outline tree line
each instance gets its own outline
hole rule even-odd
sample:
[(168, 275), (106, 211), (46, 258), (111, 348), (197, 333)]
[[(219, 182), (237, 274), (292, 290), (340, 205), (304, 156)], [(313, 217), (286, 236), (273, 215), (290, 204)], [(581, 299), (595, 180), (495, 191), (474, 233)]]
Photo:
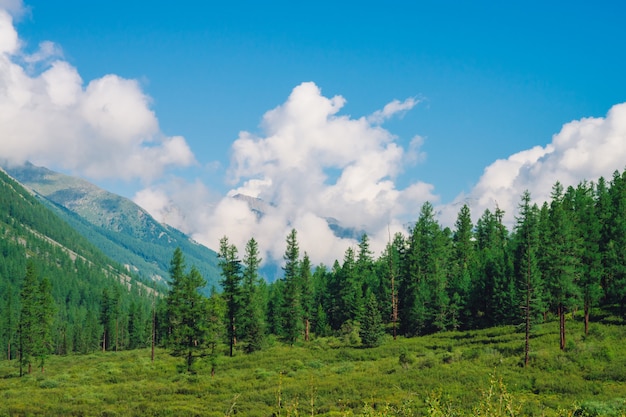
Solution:
[[(559, 347), (567, 349), (567, 314), (580, 309), (586, 333), (594, 312), (602, 310), (626, 317), (626, 174), (615, 173), (610, 181), (584, 182), (566, 189), (559, 183), (554, 184), (550, 200), (538, 206), (527, 191), (520, 196), (518, 215), (511, 231), (504, 225), (502, 209), (485, 210), (474, 225), (469, 206), (462, 206), (452, 229), (438, 223), (433, 205), (425, 202), (407, 234), (394, 234), (378, 257), (372, 252), (367, 234), (332, 265), (312, 265), (307, 252), (301, 252), (296, 229), (287, 234), (282, 277), (268, 284), (259, 274), (261, 259), (257, 241), (251, 237), (242, 253), (224, 236), (219, 243), (220, 290), (214, 288), (208, 297), (199, 292), (207, 283), (195, 267), (187, 268), (182, 250), (175, 250), (170, 263), (170, 286), (163, 297), (155, 297), (135, 285), (122, 284), (107, 268), (74, 256), (33, 232), (14, 217), (27, 214), (35, 221), (41, 217), (29, 214), (26, 205), (0, 223), (0, 340), (9, 360), (17, 358), (28, 368), (33, 360), (43, 360), (47, 354), (87, 353), (96, 350), (122, 350), (158, 345), (184, 357), (189, 370), (197, 357), (208, 357), (215, 367), (219, 354), (251, 353), (278, 339), (288, 344), (304, 343), (315, 337), (337, 336), (352, 345), (377, 346), (383, 335), (412, 337), (447, 330), (466, 330), (511, 324), (520, 325), (526, 336), (525, 363), (528, 359), (533, 324), (556, 318), (561, 326)], [(49, 321), (29, 319), (45, 313)], [(25, 195), (14, 204), (33, 197)]]
[[(221, 293), (212, 293), (212, 309), (197, 313), (197, 321), (213, 320), (213, 333), (201, 332), (187, 338), (186, 344), (190, 349), (202, 346), (194, 336), (207, 337), (214, 349), (215, 341), (222, 339), (227, 342), (229, 356), (238, 348), (247, 353), (261, 349), (267, 337), (278, 338), (289, 344), (308, 341), (312, 336), (340, 336), (350, 343), (375, 347), (384, 333), (411, 337), (447, 330), (467, 330), (502, 325), (520, 325), (525, 334), (525, 363), (528, 365), (532, 325), (554, 318), (560, 322), (560, 349), (566, 349), (566, 319), (571, 312), (581, 310), (586, 334), (595, 307), (624, 317), (626, 313), (626, 174), (616, 172), (611, 181), (584, 182), (566, 189), (558, 182), (553, 186), (550, 200), (538, 206), (526, 190), (520, 198), (517, 216), (512, 231), (503, 222), (504, 212), (499, 208), (485, 210), (474, 225), (469, 206), (464, 205), (459, 212), (453, 229), (438, 224), (433, 205), (427, 202), (421, 208), (419, 216), (406, 235), (399, 233), (391, 238), (383, 252), (376, 258), (370, 249), (368, 235), (363, 235), (357, 245), (347, 249), (342, 260), (336, 260), (330, 268), (324, 265), (313, 267), (307, 253), (301, 254), (295, 228), (287, 235), (282, 278), (268, 284), (259, 275), (260, 258), (257, 240), (250, 238), (241, 257), (237, 248), (224, 236), (220, 242)], [(178, 273), (172, 272), (173, 284), (163, 316), (177, 316), (171, 303), (180, 295), (175, 289)], [(179, 326), (170, 318), (168, 332)], [(197, 279), (190, 285), (200, 288), (203, 280)], [(186, 352), (191, 367), (193, 353)], [(183, 255), (176, 253), (173, 262)]]

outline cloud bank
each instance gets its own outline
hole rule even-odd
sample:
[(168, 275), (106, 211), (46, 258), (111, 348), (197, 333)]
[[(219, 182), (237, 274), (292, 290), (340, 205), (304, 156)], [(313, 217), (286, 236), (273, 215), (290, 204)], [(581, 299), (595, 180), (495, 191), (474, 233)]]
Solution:
[(551, 188), (557, 180), (568, 186), (626, 169), (626, 103), (613, 106), (604, 117), (592, 117), (568, 122), (548, 142), (516, 153), (487, 166), (473, 188), (450, 202), (440, 202), (433, 185), (411, 177), (406, 188), (399, 188), (397, 178), (410, 176), (412, 166), (425, 161), (422, 136), (415, 135), (406, 148), (382, 125), (391, 118), (400, 117), (420, 103), (416, 98), (392, 101), (370, 115), (356, 117), (340, 114), (347, 100), (340, 96), (325, 97), (317, 85), (310, 82), (296, 86), (284, 103), (264, 114), (258, 133), (241, 132), (232, 144), (228, 180), (231, 188), (226, 196), (217, 196), (201, 182), (177, 178), (162, 182), (163, 174), (173, 167), (187, 167), (197, 162), (184, 137), (163, 135), (148, 98), (137, 81), (111, 74), (85, 83), (73, 66), (63, 59), (63, 49), (48, 40), (30, 52), (19, 38), (12, 19), (26, 12), (20, 0), (0, 0), (0, 158), (18, 163), (30, 160), (37, 164), (69, 170), (83, 176), (99, 179), (142, 180), (146, 185), (133, 199), (158, 219), (182, 230), (209, 247), (216, 248), (221, 237), (226, 234), (241, 250), (251, 236), (258, 240), (264, 260), (281, 262), (285, 246), (285, 238), (291, 227), (298, 230), (301, 250), (309, 253), (313, 262), (330, 264), (336, 259), (341, 259), (346, 248), (357, 243), (351, 238), (338, 238), (328, 224), (330, 219), (351, 230), (365, 230), (372, 238), (372, 249), (379, 254), (392, 233), (405, 230), (405, 225), (417, 219), (421, 205), (426, 201), (434, 203), (444, 225), (452, 226), (462, 203), (469, 203), (474, 219), (497, 205), (505, 210), (507, 223), (512, 224), (521, 193), (527, 189), (538, 204), (549, 199)]
[(492, 210), (497, 205), (506, 212), (506, 219), (509, 224), (513, 223), (522, 192), (529, 190), (534, 201), (540, 205), (545, 201), (549, 201), (553, 185), (558, 181), (565, 186), (575, 186), (583, 180), (595, 181), (602, 176), (609, 180), (615, 171), (623, 171), (626, 167), (626, 103), (613, 105), (605, 117), (591, 117), (566, 123), (549, 144), (521, 151), (505, 159), (498, 160), (486, 167), (482, 176), (468, 195), (459, 195), (453, 204), (442, 207), (443, 217), (449, 220), (456, 215), (459, 203), (468, 201), (476, 218), (486, 209)]
[[(284, 253), (284, 239), (291, 228), (297, 228), (302, 251), (306, 251), (314, 261), (329, 264), (341, 257), (348, 246), (356, 244), (354, 239), (336, 237), (329, 225), (328, 219), (336, 219), (343, 227), (355, 230), (366, 230), (373, 240), (373, 248), (381, 251), (388, 239), (388, 233), (402, 230), (404, 219), (427, 200), (436, 201), (432, 186), (418, 181), (406, 189), (398, 189), (394, 181), (407, 164), (414, 164), (424, 156), (419, 149), (423, 138), (415, 137), (407, 151), (399, 145), (395, 136), (380, 126), (382, 122), (415, 106), (419, 102), (411, 98), (402, 102), (395, 100), (370, 116), (358, 118), (338, 114), (346, 102), (342, 96), (326, 98), (315, 83), (305, 82), (294, 88), (286, 102), (264, 114), (259, 135), (242, 131), (232, 145), (232, 153), (228, 176), (233, 186), (227, 196), (211, 204), (201, 201), (194, 204), (181, 204), (166, 198), (155, 188), (142, 190), (135, 199), (158, 215), (170, 215), (172, 206), (192, 208), (202, 207), (202, 216), (194, 209), (176, 215), (177, 226), (191, 233), (195, 239), (214, 248), (224, 234), (241, 249), (252, 236), (257, 240), (266, 260), (280, 261)], [(195, 184), (194, 195), (202, 194)]]
[[(302, 250), (307, 251), (314, 261), (330, 264), (336, 259), (341, 259), (346, 248), (357, 243), (353, 239), (336, 237), (328, 223), (329, 218), (335, 219), (344, 227), (367, 231), (372, 239), (372, 247), (378, 253), (384, 248), (390, 232), (406, 231), (405, 225), (417, 219), (421, 205), (426, 201), (434, 202), (441, 224), (453, 227), (462, 203), (469, 203), (475, 221), (487, 209), (493, 211), (496, 206), (504, 210), (507, 226), (512, 227), (522, 192), (528, 189), (537, 204), (549, 200), (553, 184), (558, 181), (567, 186), (576, 185), (583, 180), (596, 181), (601, 175), (608, 179), (615, 170), (624, 170), (626, 163), (626, 103), (613, 106), (605, 117), (587, 118), (566, 123), (548, 144), (524, 150), (488, 165), (470, 192), (460, 194), (451, 202), (440, 202), (432, 184), (414, 180), (410, 186), (400, 190), (396, 185), (397, 176), (425, 158), (420, 149), (424, 139), (416, 135), (406, 149), (398, 145), (396, 137), (380, 126), (381, 122), (399, 112), (410, 110), (417, 102), (410, 99), (402, 103), (395, 101), (369, 116), (354, 118), (338, 114), (346, 100), (342, 97), (324, 97), (315, 83), (304, 83), (294, 88), (286, 102), (264, 115), (259, 136), (243, 131), (233, 143), (229, 172), (233, 187), (227, 196), (211, 203), (202, 198), (196, 204), (163, 199), (153, 205), (153, 212), (168, 215), (172, 206), (189, 208), (185, 213), (177, 212), (177, 225), (211, 248), (225, 234), (241, 249), (251, 236), (258, 240), (266, 260), (281, 262), (284, 251), (284, 238), (293, 226), (298, 230)], [(195, 183), (183, 195), (208, 195), (200, 184)], [(158, 195), (158, 189), (142, 191), (145, 201)], [(250, 199), (232, 198), (241, 195), (260, 199), (256, 209), (250, 205)]]
[(84, 84), (77, 70), (62, 58), (61, 48), (49, 41), (42, 42), (35, 52), (28, 54), (19, 38), (8, 10), (15, 14), (21, 11), (21, 2), (4, 1), (0, 6), (11, 7), (0, 11), (0, 156), (10, 162), (21, 163), (27, 160), (43, 165), (60, 167), (96, 179), (139, 179), (147, 182), (159, 177), (168, 167), (192, 165), (195, 159), (184, 138), (179, 136), (169, 137), (160, 132), (157, 119), (150, 107), (150, 98), (143, 93), (137, 81), (122, 78), (116, 75), (107, 75)]

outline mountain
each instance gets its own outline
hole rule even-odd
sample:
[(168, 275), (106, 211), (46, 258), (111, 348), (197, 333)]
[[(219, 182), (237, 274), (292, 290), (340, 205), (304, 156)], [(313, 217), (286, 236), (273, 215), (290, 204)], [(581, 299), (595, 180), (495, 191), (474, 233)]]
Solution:
[[(331, 230), (336, 237), (347, 239), (360, 240), (366, 232), (363, 228), (359, 229), (352, 227), (344, 227), (337, 218), (329, 217), (325, 217), (324, 219)], [(270, 210), (276, 206), (274, 204), (265, 202), (263, 199), (242, 194), (235, 194), (231, 198), (247, 203), (248, 207), (258, 218), (262, 218)]]
[(21, 166), (4, 166), (6, 172), (41, 198), (42, 202), (105, 254), (131, 271), (156, 282), (165, 283), (169, 275), (169, 263), (175, 248), (180, 247), (185, 256), (188, 266), (194, 265), (207, 281), (207, 291), (213, 286), (218, 286), (219, 273), (217, 253), (197, 243), (181, 232), (157, 221), (143, 209), (130, 200), (102, 189), (82, 179), (66, 175), (27, 163)]
[[(105, 347), (136, 347), (145, 346), (149, 335), (150, 312), (154, 295), (162, 291), (153, 283), (142, 280), (136, 273), (130, 273), (120, 264), (112, 260), (46, 206), (39, 197), (26, 189), (0, 169), (0, 344), (3, 356), (15, 359), (19, 328), (20, 304), (23, 282), (27, 269), (34, 271), (38, 280), (47, 279), (54, 306), (50, 348), (56, 353), (89, 352), (102, 348), (103, 328), (115, 329), (115, 333), (109, 331)], [(114, 302), (115, 308), (110, 320), (103, 321), (103, 305), (111, 306)]]

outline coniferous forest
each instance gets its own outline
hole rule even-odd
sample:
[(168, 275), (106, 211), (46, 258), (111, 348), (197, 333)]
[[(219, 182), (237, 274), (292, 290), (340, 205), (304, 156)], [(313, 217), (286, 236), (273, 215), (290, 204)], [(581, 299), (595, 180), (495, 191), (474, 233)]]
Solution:
[[(349, 346), (374, 349), (386, 340), (417, 337), (452, 331), (472, 331), (513, 324), (525, 346), (519, 353), (520, 367), (531, 366), (536, 325), (557, 322), (559, 331), (553, 342), (563, 352), (571, 348), (572, 319), (579, 316), (586, 336), (596, 317), (613, 316), (621, 325), (626, 315), (626, 173), (616, 172), (609, 181), (602, 179), (565, 188), (558, 182), (553, 186), (550, 200), (538, 206), (527, 191), (520, 196), (514, 226), (509, 230), (503, 222), (504, 214), (497, 206), (482, 213), (474, 224), (469, 206), (462, 206), (453, 228), (441, 226), (431, 203), (425, 203), (407, 233), (394, 235), (381, 255), (371, 251), (367, 234), (332, 265), (313, 265), (306, 252), (301, 250), (295, 228), (285, 238), (283, 277), (269, 284), (258, 274), (262, 259), (254, 236), (241, 251), (224, 236), (218, 244), (222, 282), (206, 297), (199, 292), (207, 283), (193, 265), (187, 265), (183, 251), (175, 250), (170, 261), (170, 288), (153, 288), (112, 263), (17, 184), (1, 173), (0, 269), (0, 341), (5, 359), (17, 361), (21, 376), (45, 365), (48, 356), (127, 350), (156, 346), (184, 359), (184, 371), (193, 373), (199, 360), (215, 375), (224, 357), (251, 354), (279, 343), (292, 349), (320, 338), (339, 338)], [(410, 366), (409, 357), (400, 355), (400, 364)]]

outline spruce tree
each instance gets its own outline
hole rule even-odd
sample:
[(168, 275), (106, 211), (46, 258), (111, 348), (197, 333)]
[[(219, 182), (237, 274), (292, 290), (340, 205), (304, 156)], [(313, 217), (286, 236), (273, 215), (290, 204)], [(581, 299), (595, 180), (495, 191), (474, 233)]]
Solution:
[(38, 361), (38, 365), (43, 373), (46, 358), (52, 351), (52, 329), (55, 311), (55, 304), (52, 295), (52, 287), (50, 281), (44, 277), (39, 283), (36, 303), (36, 328), (37, 333), (34, 348), (33, 355), (37, 357)]
[(168, 317), (170, 329), (170, 338), (169, 342), (174, 356), (181, 356), (185, 358), (187, 372), (191, 372), (193, 364), (198, 356), (203, 356), (207, 347), (207, 326), (206, 322), (208, 307), (206, 298), (201, 295), (199, 290), (207, 284), (195, 266), (191, 268), (188, 274), (184, 274), (184, 260), (181, 250), (177, 248), (172, 259), (170, 270), (172, 280), (169, 292), (167, 296)]
[(575, 305), (577, 296), (577, 289), (575, 282), (578, 270), (580, 255), (578, 239), (576, 235), (573, 222), (569, 214), (566, 210), (566, 202), (562, 185), (558, 182), (553, 186), (549, 214), (549, 236), (546, 254), (548, 258), (545, 274), (550, 297), (551, 306), (556, 309), (560, 325), (560, 347), (563, 351), (566, 346), (566, 320), (565, 315), (567, 310)]
[(471, 316), (467, 303), (469, 298), (471, 281), (476, 270), (476, 255), (474, 239), (473, 228), (469, 206), (464, 205), (459, 212), (455, 226), (455, 231), (453, 235), (453, 253), (451, 263), (451, 276), (449, 288), (449, 296), (451, 303), (451, 324), (453, 329), (463, 326), (467, 326)]
[(292, 229), (286, 239), (286, 248), (284, 258), (285, 264), (283, 268), (284, 272), (284, 293), (282, 313), (283, 320), (282, 321), (284, 336), (285, 340), (291, 344), (295, 343), (303, 331), (302, 289), (299, 274), (299, 248), (296, 229)]
[(309, 341), (310, 339), (311, 323), (314, 311), (314, 295), (313, 280), (311, 272), (311, 263), (308, 255), (305, 251), (299, 270), (302, 295), (302, 308), (304, 332), (304, 340)]
[(366, 347), (375, 347), (380, 344), (384, 331), (382, 320), (375, 295), (370, 291), (367, 292), (365, 309), (361, 321), (359, 334), (363, 345)]
[(32, 368), (32, 362), (35, 357), (38, 322), (38, 314), (37, 309), (39, 285), (34, 263), (29, 261), (26, 268), (26, 274), (23, 280), (20, 295), (20, 301), (21, 305), (19, 322), (18, 326), (19, 334), (20, 377), (24, 374), (24, 367), (27, 367), (27, 372), (31, 374)]
[(241, 263), (238, 257), (238, 251), (235, 245), (230, 244), (227, 237), (225, 236), (220, 240), (219, 265), (221, 269), (222, 280), (220, 281), (223, 291), (223, 296), (226, 302), (227, 326), (227, 333), (229, 341), (229, 354), (232, 358), (234, 347), (237, 342), (237, 330), (238, 320), (241, 314), (241, 282), (242, 278), (241, 271)]
[(258, 245), (255, 239), (251, 237), (246, 246), (243, 261), (243, 281), (241, 291), (241, 324), (239, 327), (242, 340), (244, 344), (244, 349), (248, 354), (261, 349), (264, 335), (264, 327), (263, 312), (261, 296), (259, 289), (260, 281), (258, 270), (262, 260), (259, 256), (259, 252)]
[(603, 269), (600, 245), (602, 229), (601, 218), (596, 207), (595, 192), (593, 184), (583, 182), (576, 187), (575, 208), (575, 218), (580, 241), (582, 245), (581, 254), (581, 270), (578, 283), (582, 299), (584, 312), (584, 333), (588, 336), (591, 309), (597, 305), (602, 295), (601, 279), (603, 275)]
[(519, 214), (516, 220), (515, 231), (515, 252), (514, 263), (517, 286), (517, 294), (518, 304), (521, 308), (525, 332), (524, 366), (528, 366), (529, 362), (531, 327), (545, 310), (543, 303), (542, 281), (540, 272), (538, 268), (539, 232), (539, 210), (537, 206), (531, 203), (530, 193), (526, 190), (523, 194), (519, 207)]

